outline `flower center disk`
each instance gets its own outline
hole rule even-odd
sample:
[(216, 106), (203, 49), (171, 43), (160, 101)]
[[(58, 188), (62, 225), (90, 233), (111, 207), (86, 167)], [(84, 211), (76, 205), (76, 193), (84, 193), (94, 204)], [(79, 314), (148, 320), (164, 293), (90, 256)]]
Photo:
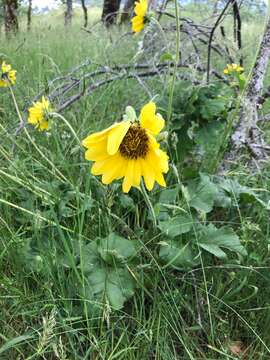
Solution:
[(146, 131), (139, 126), (132, 125), (129, 129), (124, 138), (119, 148), (119, 150), (121, 154), (124, 158), (130, 159), (145, 158), (148, 152), (149, 146), (149, 139), (146, 133)]

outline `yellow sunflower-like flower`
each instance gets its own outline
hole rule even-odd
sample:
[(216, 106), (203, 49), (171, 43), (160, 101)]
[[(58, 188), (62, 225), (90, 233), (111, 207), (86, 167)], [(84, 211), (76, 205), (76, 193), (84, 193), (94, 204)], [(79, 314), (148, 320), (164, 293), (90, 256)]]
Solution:
[(33, 102), (33, 106), (28, 109), (29, 114), (28, 119), (28, 123), (32, 124), (33, 125), (38, 129), (41, 131), (47, 130), (49, 126), (48, 118), (51, 111), (50, 101), (43, 96), (41, 100), (34, 103)]
[(234, 73), (242, 73), (244, 70), (245, 69), (241, 66), (234, 63), (230, 64), (227, 64), (227, 66), (224, 70), (224, 74), (228, 75)]
[(92, 134), (85, 138), (82, 143), (87, 149), (85, 155), (85, 159), (96, 162), (92, 165), (91, 172), (94, 175), (102, 175), (102, 183), (108, 184), (115, 180), (124, 178), (122, 185), (123, 191), (127, 193), (132, 186), (139, 188), (142, 176), (146, 187), (149, 191), (153, 189), (155, 181), (162, 186), (166, 186), (163, 174), (168, 171), (168, 157), (166, 152), (162, 151), (156, 137), (165, 125), (164, 119), (158, 114), (156, 114), (156, 106), (152, 101), (143, 107), (140, 114), (140, 118), (133, 121), (128, 119), (122, 121), (114, 124), (105, 130)]
[(137, 33), (143, 30), (144, 27), (147, 19), (146, 16), (148, 5), (147, 0), (140, 0), (136, 2), (135, 1), (135, 5), (134, 9), (135, 15), (132, 19), (131, 21), (132, 23), (132, 28), (133, 32)]
[(7, 87), (16, 83), (16, 70), (12, 70), (12, 69), (11, 65), (7, 64), (4, 62), (2, 62), (0, 69), (0, 87)]

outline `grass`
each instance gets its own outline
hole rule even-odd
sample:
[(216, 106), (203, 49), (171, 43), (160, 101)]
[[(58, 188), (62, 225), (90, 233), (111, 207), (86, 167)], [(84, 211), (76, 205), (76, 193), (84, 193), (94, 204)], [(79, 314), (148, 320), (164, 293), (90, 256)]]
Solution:
[[(246, 259), (231, 258), (224, 262), (210, 256), (205, 258), (203, 263), (190, 271), (178, 271), (158, 264), (156, 253), (149, 250), (151, 245), (163, 241), (149, 226), (148, 212), (141, 195), (135, 189), (128, 198), (120, 194), (118, 184), (106, 188), (96, 179), (89, 176), (89, 164), (84, 159), (84, 152), (63, 120), (56, 119), (49, 134), (42, 134), (29, 127), (16, 138), (14, 134), (19, 121), (8, 90), (1, 90), (0, 109), (0, 304), (0, 359), (67, 359), (120, 359), (160, 359), (164, 360), (187, 359), (239, 359), (230, 349), (236, 340), (246, 349), (245, 359), (270, 359), (269, 340), (269, 212), (257, 204), (240, 205), (234, 209), (214, 212), (212, 222), (233, 226), (248, 251)], [(108, 33), (98, 24), (90, 34), (80, 31), (80, 20), (76, 19), (72, 28), (64, 32), (61, 15), (43, 19), (35, 18), (33, 32), (20, 34), (9, 42), (1, 37), (1, 56), (12, 63), (18, 71), (18, 82), (14, 91), (20, 110), (41, 90), (48, 80), (65, 73), (88, 57), (100, 64), (128, 63), (133, 61), (138, 41), (125, 36), (120, 43), (116, 41), (126, 29), (117, 28)], [(143, 250), (136, 269), (137, 285), (135, 296), (129, 299), (121, 310), (115, 311), (107, 305), (96, 315), (92, 315), (92, 305), (84, 294), (78, 295), (76, 285), (86, 283), (85, 275), (77, 263), (85, 244), (114, 231), (137, 240)], [(138, 110), (148, 99), (148, 95), (136, 80), (124, 80), (104, 87), (75, 104), (63, 114), (79, 139), (121, 118), (126, 106), (131, 104)], [(231, 174), (242, 184), (257, 189), (263, 194), (269, 194), (270, 186), (269, 165), (255, 176), (240, 161)], [(252, 61), (249, 49), (256, 43), (261, 29), (252, 22), (245, 32), (246, 43), (245, 54)], [(159, 81), (150, 79), (147, 83), (154, 95), (160, 95), (163, 90)], [(174, 177), (171, 173), (168, 180), (171, 188), (176, 184)], [(157, 199), (160, 190), (156, 190), (150, 199)], [(97, 10), (90, 21), (96, 22)], [(174, 206), (183, 206), (177, 199)], [(221, 70), (224, 64), (218, 63)]]

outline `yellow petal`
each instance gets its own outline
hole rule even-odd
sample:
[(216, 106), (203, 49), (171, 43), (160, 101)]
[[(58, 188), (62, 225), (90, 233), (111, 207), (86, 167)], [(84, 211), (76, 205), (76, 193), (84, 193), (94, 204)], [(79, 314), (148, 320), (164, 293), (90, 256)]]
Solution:
[(131, 124), (130, 121), (125, 121), (120, 123), (119, 122), (118, 126), (111, 130), (108, 136), (107, 149), (108, 154), (113, 155), (118, 151), (119, 147), (129, 128)]
[(165, 124), (165, 122), (163, 118), (159, 115), (155, 114), (156, 110), (156, 106), (154, 102), (150, 102), (144, 106), (141, 111), (140, 117), (140, 121), (142, 128), (148, 129), (150, 131), (155, 135), (156, 135), (161, 131)]
[(115, 123), (109, 127), (99, 132), (94, 133), (86, 137), (82, 142), (83, 146), (87, 148), (90, 147), (98, 141), (101, 141), (105, 139), (108, 135), (111, 130), (119, 125), (119, 123)]
[(155, 173), (151, 165), (147, 160), (147, 158), (145, 159), (141, 159), (140, 163), (141, 163), (142, 176), (144, 177), (144, 182), (146, 186), (146, 187), (150, 192), (153, 188), (155, 179)]
[(123, 192), (128, 193), (131, 187), (137, 184), (134, 184), (134, 161), (136, 161), (132, 159), (127, 162), (127, 165), (124, 180), (122, 186)]
[(106, 169), (106, 166), (108, 162), (108, 158), (105, 159), (101, 161), (98, 161), (93, 164), (91, 169), (91, 173), (94, 175), (102, 175)]
[(133, 175), (134, 185), (138, 187), (140, 186), (141, 178), (141, 164), (139, 159), (135, 159), (137, 160), (134, 160), (134, 173)]
[(91, 161), (99, 161), (103, 160), (108, 157), (107, 150), (107, 144), (106, 140), (104, 140), (99, 142), (98, 142), (94, 145), (86, 150), (85, 155), (85, 159)]
[(104, 173), (102, 177), (102, 181), (104, 184), (108, 184), (112, 182), (113, 180), (118, 179), (119, 179), (124, 176), (126, 170), (127, 162), (124, 158), (118, 155), (118, 158), (114, 160), (114, 166), (111, 166), (109, 170), (105, 173)]

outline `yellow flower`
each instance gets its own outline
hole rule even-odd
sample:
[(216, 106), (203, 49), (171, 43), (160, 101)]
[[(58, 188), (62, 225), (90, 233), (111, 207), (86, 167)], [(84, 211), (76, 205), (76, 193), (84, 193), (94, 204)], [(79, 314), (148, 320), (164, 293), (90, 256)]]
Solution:
[(127, 193), (132, 186), (139, 187), (143, 176), (146, 187), (149, 191), (153, 189), (155, 181), (162, 186), (166, 186), (163, 174), (168, 171), (168, 157), (166, 153), (160, 149), (160, 145), (155, 138), (163, 128), (165, 123), (161, 115), (156, 114), (156, 105), (152, 102), (150, 102), (142, 108), (139, 121), (126, 120), (116, 123), (104, 130), (90, 135), (81, 142), (87, 149), (85, 156), (86, 160), (94, 161), (90, 172), (94, 175), (102, 175), (102, 183), (108, 184), (115, 180), (124, 178), (122, 185), (123, 191)]
[(132, 30), (136, 33), (137, 33), (143, 30), (144, 27), (146, 22), (146, 17), (147, 9), (148, 5), (147, 0), (140, 0), (136, 2), (135, 3), (135, 7), (134, 9), (135, 15), (132, 19), (131, 21), (132, 23)]
[(48, 129), (49, 125), (48, 118), (49, 114), (51, 111), (50, 103), (48, 99), (47, 99), (43, 96), (41, 100), (32, 104), (34, 105), (28, 109), (29, 114), (28, 119), (28, 123), (32, 124), (33, 125), (38, 129), (41, 131), (46, 130)]
[(2, 62), (0, 69), (0, 87), (7, 87), (10, 85), (14, 85), (16, 82), (16, 71), (12, 69), (11, 65), (7, 64), (4, 62)]
[(242, 73), (244, 70), (244, 68), (239, 65), (238, 65), (234, 63), (230, 64), (227, 64), (227, 66), (224, 70), (224, 74), (228, 75), (234, 73)]

